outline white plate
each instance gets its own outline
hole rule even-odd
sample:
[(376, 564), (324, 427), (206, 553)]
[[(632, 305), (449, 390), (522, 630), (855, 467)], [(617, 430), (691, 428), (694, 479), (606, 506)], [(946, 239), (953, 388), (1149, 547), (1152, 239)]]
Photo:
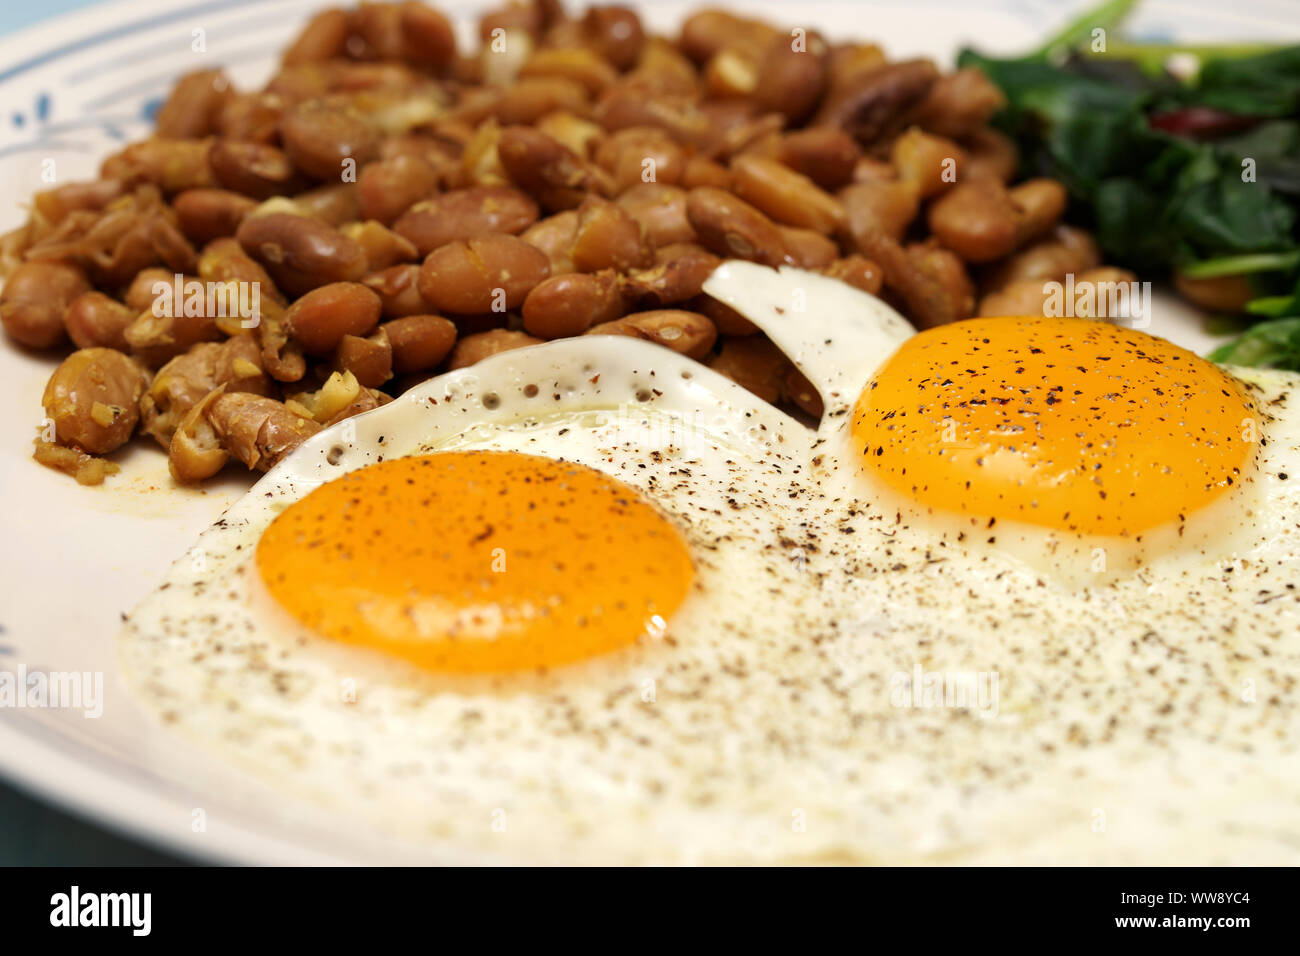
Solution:
[[(162, 452), (139, 441), (121, 457), (122, 474), (100, 489), (86, 489), (33, 463), (30, 442), (41, 419), (40, 395), (55, 360), (20, 353), (7, 342), (0, 346), (0, 385), (7, 414), (0, 416), (1, 549), (0, 668), (103, 673), (104, 713), (94, 720), (72, 710), (0, 709), (0, 772), (45, 796), (114, 826), (204, 859), (263, 863), (400, 862), (418, 859), (407, 850), (370, 837), (189, 750), (136, 707), (118, 679), (115, 646), (120, 614), (152, 589), (170, 562), (252, 482), (235, 474), (195, 492), (173, 488)], [(0, 232), (20, 224), (29, 195), (50, 184), (41, 177), (52, 169), (59, 183), (94, 177), (101, 157), (148, 132), (148, 116), (178, 75), (201, 67), (224, 66), (240, 88), (260, 85), (272, 72), (275, 57), (318, 3), (311, 0), (123, 0), (61, 17), (0, 40)], [(749, 2), (733, 4), (775, 21), (821, 28), (833, 37), (858, 36), (880, 41), (893, 56), (929, 55), (946, 64), (964, 43), (1002, 54), (1026, 50), (1068, 17), (1068, 6), (1052, 0), (861, 2)], [(1220, 2), (1149, 3), (1131, 27), (1139, 35), (1194, 40), (1274, 39), (1297, 35), (1291, 3), (1264, 0), (1224, 11)], [(1167, 299), (1160, 303), (1154, 330), (1199, 351), (1211, 344), (1193, 313)], [(696, 3), (658, 2), (639, 5), (650, 26), (668, 33)], [(477, 12), (498, 3), (462, 0), (441, 5), (462, 15), (462, 40), (468, 44)]]

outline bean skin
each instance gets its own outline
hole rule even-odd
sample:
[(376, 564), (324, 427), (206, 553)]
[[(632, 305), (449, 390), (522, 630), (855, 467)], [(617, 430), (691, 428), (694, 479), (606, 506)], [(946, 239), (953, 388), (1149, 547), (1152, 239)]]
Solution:
[(129, 350), (124, 334), (127, 327), (135, 320), (137, 313), (128, 306), (97, 290), (83, 293), (70, 303), (63, 319), (69, 336), (79, 349), (99, 347), (115, 349), (123, 352)]
[(414, 244), (422, 257), (436, 249), (451, 242), (498, 233), (517, 235), (538, 221), (539, 207), (533, 199), (518, 189), (505, 186), (485, 186), (459, 190), (414, 205), (394, 222), (393, 229)]
[(150, 383), (148, 373), (137, 363), (122, 353), (108, 348), (93, 348), (76, 351), (61, 363), (48, 382), (42, 400), (46, 413), (54, 423), (58, 442), (92, 454), (106, 454), (126, 443), (132, 435), (138, 420), (139, 401)]
[(344, 162), (350, 160), (359, 168), (377, 157), (379, 148), (379, 134), (368, 118), (344, 98), (322, 98), (310, 100), (292, 107), (281, 120), (280, 132), (287, 153), (296, 167), (317, 180), (338, 181), (344, 169)]
[(236, 192), (218, 189), (193, 189), (178, 194), (173, 201), (173, 208), (176, 213), (179, 227), (189, 239), (197, 243), (205, 243), (217, 238), (234, 236), (244, 217), (256, 207), (255, 201)]
[(325, 355), (336, 349), (345, 335), (365, 336), (377, 325), (382, 311), (382, 303), (379, 296), (366, 285), (355, 282), (339, 282), (322, 286), (307, 293), (291, 304), (284, 315), (291, 337), (300, 344), (305, 352), (312, 355)]
[(495, 329), (462, 337), (456, 344), (448, 360), (448, 370), (454, 370), (470, 366), (490, 356), (506, 351), (541, 344), (545, 341), (523, 332), (504, 329)]
[(9, 336), (22, 345), (37, 349), (53, 348), (66, 340), (64, 316), (69, 304), (80, 295), (92, 289), (84, 273), (74, 265), (58, 262), (27, 262), (21, 264), (9, 275), (0, 294), (0, 320)]
[(420, 266), (415, 264), (402, 264), (365, 275), (360, 281), (379, 295), (382, 303), (383, 315), (387, 318), (397, 318), (425, 313), (430, 308), (418, 291)]
[(457, 326), (445, 317), (428, 314), (421, 314), (403, 317), (383, 324), (380, 328), (385, 331), (391, 346), (393, 372), (398, 375), (419, 372), (434, 368), (446, 358), (455, 344), (457, 336)]
[(570, 255), (576, 269), (582, 272), (591, 272), (611, 268), (623, 271), (631, 268), (648, 266), (654, 257), (638, 223), (617, 203), (592, 195), (584, 201), (578, 210), (578, 221)]
[(420, 295), (439, 311), (469, 315), (503, 311), (520, 306), (530, 290), (549, 276), (549, 261), (545, 253), (521, 239), (507, 235), (491, 235), (450, 243), (435, 250), (427, 257), (421, 269), (419, 283)]
[(619, 278), (612, 269), (594, 273), (576, 273), (552, 277), (539, 284), (530, 292), (523, 305), (523, 327), (530, 333), (544, 339), (554, 339), (582, 334), (594, 325), (621, 317), (627, 311), (627, 302), (620, 288)]
[(638, 313), (592, 327), (586, 334), (609, 334), (630, 336), (653, 342), (695, 359), (702, 360), (709, 352), (716, 340), (716, 328), (707, 317), (698, 313), (681, 310), (656, 310)]
[(237, 239), (246, 253), (265, 267), (277, 287), (295, 296), (332, 282), (357, 280), (367, 272), (368, 265), (364, 248), (324, 223), (309, 218), (283, 213), (271, 213), (244, 219), (237, 233)]
[(764, 214), (745, 201), (725, 191), (711, 187), (700, 187), (690, 191), (687, 201), (687, 216), (703, 245), (724, 258), (748, 259), (772, 267), (792, 263), (793, 259), (777, 226)]
[(222, 139), (212, 144), (208, 154), (208, 161), (215, 181), (226, 190), (259, 200), (299, 192), (306, 186), (306, 181), (295, 169), (291, 160), (283, 151), (269, 144)]

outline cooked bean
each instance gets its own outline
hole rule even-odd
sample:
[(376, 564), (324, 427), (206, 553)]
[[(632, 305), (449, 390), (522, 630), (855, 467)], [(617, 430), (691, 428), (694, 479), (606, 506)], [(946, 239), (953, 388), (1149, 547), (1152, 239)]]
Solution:
[(956, 252), (967, 261), (981, 263), (1001, 258), (1015, 249), (1019, 238), (1019, 211), (1009, 193), (998, 184), (985, 181), (959, 183), (929, 206), (927, 218), (930, 229), (942, 244)]
[[(1039, 277), (1015, 279), (980, 300), (978, 314), (982, 316), (1027, 315), (1047, 315), (1054, 296), (1049, 284), (1058, 280)], [(1078, 295), (1099, 284), (1117, 283), (1126, 285), (1136, 280), (1136, 276), (1125, 270), (1107, 267), (1082, 271), (1074, 276), (1075, 300), (1068, 303), (1069, 313), (1080, 317), (1103, 318), (1122, 318), (1127, 316), (1110, 314), (1110, 298), (1094, 288), (1092, 297)], [(1059, 308), (1068, 304), (1059, 301), (1054, 304)]]
[(404, 2), (399, 4), (403, 59), (415, 66), (441, 74), (446, 72), (451, 66), (456, 54), (456, 41), (453, 27), (449, 19), (439, 11), (418, 2)]
[(157, 136), (173, 139), (198, 139), (216, 132), (219, 115), (225, 101), (231, 94), (230, 83), (220, 69), (195, 71), (180, 78), (155, 116), (155, 131)]
[(377, 293), (382, 301), (383, 315), (388, 318), (397, 318), (427, 312), (429, 307), (420, 294), (418, 288), (420, 266), (413, 264), (405, 264), (368, 274), (359, 281)]
[(556, 76), (522, 78), (511, 84), (502, 91), (492, 112), (502, 125), (531, 125), (546, 114), (558, 111), (566, 111), (581, 115), (588, 113), (590, 96), (585, 86), (577, 81)]
[(539, 77), (559, 77), (580, 83), (593, 95), (597, 95), (614, 82), (619, 75), (610, 63), (592, 49), (578, 48), (556, 48), (535, 50), (523, 64), (517, 75), (522, 78)]
[(1027, 180), (1009, 189), (1008, 194), (1018, 210), (1017, 235), (1018, 243), (1037, 237), (1056, 225), (1064, 213), (1069, 198), (1064, 186), (1056, 180), (1044, 178)]
[(1239, 313), (1255, 295), (1248, 278), (1240, 275), (1234, 275), (1203, 279), (1194, 279), (1176, 271), (1173, 277), (1174, 284), (1180, 295), (1201, 308), (1216, 312)]
[[(213, 241), (204, 248), (197, 262), (198, 276), (206, 282), (241, 282), (258, 289), (260, 297), (283, 304), (283, 297), (265, 269), (246, 253), (235, 238), (222, 238)], [(157, 280), (171, 281), (172, 276), (162, 270), (146, 270), (141, 276), (147, 273), (153, 277), (147, 287), (141, 284), (139, 278), (132, 285), (126, 297), (127, 304), (141, 311), (148, 309), (154, 300), (152, 286)]]
[(273, 395), (275, 385), (262, 369), (260, 345), (252, 334), (242, 333), (221, 342), (201, 343), (170, 360), (157, 371), (148, 390), (139, 400), (142, 429), (154, 437), (164, 448), (168, 448), (177, 427), (190, 410), (215, 388), (223, 385), (227, 391), (244, 391), (262, 395)]
[(306, 361), (301, 344), (291, 337), (285, 309), (273, 300), (266, 299), (261, 301), (261, 310), (257, 317), (256, 334), (260, 345), (262, 364), (270, 376), (280, 382), (296, 382), (302, 379), (306, 372)]
[(959, 184), (935, 202), (929, 209), (928, 219), (931, 229), (941, 242), (969, 261), (986, 262), (1007, 255), (1021, 243), (1041, 234), (1056, 224), (1065, 208), (1067, 197), (1063, 186), (1053, 179), (1028, 180), (1010, 190), (993, 181), (983, 180)]
[(919, 208), (919, 194), (915, 183), (899, 180), (879, 180), (855, 183), (840, 190), (838, 197), (845, 211), (846, 220), (845, 231), (858, 245), (868, 234), (881, 233), (895, 239), (901, 239), (915, 218)]
[(721, 256), (753, 260), (769, 266), (791, 263), (792, 258), (776, 225), (760, 211), (734, 195), (712, 187), (699, 187), (690, 191), (687, 200), (687, 217), (703, 245)]
[(197, 313), (192, 313), (185, 302), (172, 303), (170, 308), (162, 308), (162, 303), (155, 302), (155, 306), (138, 314), (122, 332), (128, 350), (150, 368), (158, 368), (174, 357), (183, 353), (197, 343), (219, 340), (223, 334), (215, 315), (210, 312), (206, 298), (202, 310)]
[(1019, 165), (1019, 153), (1014, 141), (1002, 133), (990, 127), (983, 127), (967, 134), (961, 141), (967, 156), (966, 166), (961, 175), (975, 179), (983, 177), (994, 179), (1005, 184), (1011, 181)]
[(837, 200), (822, 190), (809, 178), (774, 160), (752, 155), (742, 155), (733, 159), (730, 166), (734, 193), (779, 223), (829, 234), (840, 228), (846, 220), (845, 210)]
[(677, 243), (689, 243), (695, 240), (696, 234), (687, 216), (687, 191), (676, 186), (660, 183), (640, 183), (621, 193), (616, 201), (641, 227), (648, 242), (656, 248)]
[[(141, 312), (149, 310), (160, 293), (155, 290), (158, 283), (173, 284), (175, 275), (164, 268), (148, 268), (140, 271), (126, 289), (122, 297), (125, 304), (131, 310), (133, 319)], [(200, 257), (200, 265), (204, 261)]]
[(408, 315), (385, 323), (380, 327), (387, 335), (391, 347), (393, 372), (398, 375), (408, 374), (434, 368), (450, 353), (456, 341), (457, 329), (453, 322), (441, 316), (426, 314)]
[(42, 400), (46, 415), (52, 420), (58, 442), (92, 454), (102, 455), (114, 451), (129, 440), (138, 421), (138, 404), (149, 383), (148, 374), (141, 366), (123, 353), (107, 348), (93, 348), (76, 351), (58, 366), (46, 386)]
[(708, 317), (714, 324), (719, 333), (730, 336), (745, 336), (755, 334), (760, 330), (755, 324), (735, 309), (702, 293), (689, 303), (691, 309)]
[(396, 221), (405, 211), (416, 203), (435, 194), (439, 184), (439, 174), (435, 167), (424, 158), (408, 155), (399, 155), (369, 163), (362, 169), (358, 179), (358, 200), (362, 216), (389, 225)]
[(524, 328), (530, 333), (544, 339), (552, 339), (582, 334), (594, 325), (618, 318), (627, 312), (627, 302), (621, 290), (618, 276), (612, 269), (593, 273), (576, 273), (552, 277), (537, 285), (524, 301), (522, 311)]
[(787, 133), (781, 139), (776, 158), (790, 168), (808, 177), (824, 189), (837, 189), (851, 182), (854, 169), (862, 154), (857, 142), (844, 131), (828, 127), (814, 127)]
[(909, 112), (925, 98), (938, 78), (938, 72), (930, 61), (919, 59), (886, 64), (860, 73), (852, 81), (831, 89), (813, 121), (813, 125), (839, 127), (864, 144), (872, 144), (902, 123)]
[(513, 183), (533, 197), (545, 209), (554, 212), (577, 207), (597, 185), (596, 177), (584, 161), (565, 145), (537, 130), (522, 126), (510, 126), (502, 129), (497, 148), (501, 165)]
[(776, 32), (770, 25), (757, 20), (745, 18), (723, 10), (707, 9), (695, 13), (685, 19), (682, 24), (679, 40), (679, 48), (697, 63), (704, 63), (723, 49), (734, 46), (760, 50), (766, 47)]
[(701, 109), (694, 95), (663, 94), (651, 96), (651, 92), (628, 77), (602, 94), (592, 111), (592, 118), (610, 132), (633, 127), (661, 127), (684, 143), (699, 145), (709, 141), (713, 134), (708, 117)]
[(816, 419), (820, 419), (824, 411), (824, 406), (821, 397), (806, 376), (798, 368), (791, 366), (787, 373), (783, 385), (783, 395), (807, 414)]
[(188, 410), (173, 429), (167, 442), (169, 470), (174, 480), (182, 484), (196, 483), (217, 474), (229, 460), (229, 456), (208, 419), (206, 410), (225, 390), (220, 388), (211, 391)]
[(327, 9), (313, 16), (282, 56), (282, 63), (289, 66), (326, 61), (343, 56), (351, 28), (351, 18), (346, 11), (339, 9)]
[(780, 226), (780, 231), (786, 248), (795, 265), (808, 270), (820, 270), (831, 265), (839, 255), (839, 249), (836, 242), (816, 230)]
[(1051, 280), (1064, 278), (1067, 273), (1080, 273), (1101, 265), (1100, 251), (1091, 236), (1082, 230), (1063, 225), (1057, 227), (1047, 235), (1026, 245), (1014, 254), (992, 268), (985, 278), (984, 287), (993, 291), (1012, 282), (1027, 279)]
[(573, 243), (570, 249), (570, 257), (577, 271), (592, 272), (610, 268), (621, 270), (648, 265), (652, 260), (653, 254), (638, 223), (617, 203), (595, 196), (589, 196), (578, 209), (578, 220)]
[(70, 183), (37, 192), (32, 201), (33, 208), (48, 224), (56, 225), (62, 222), (69, 213), (76, 211), (99, 211), (123, 194), (123, 182), (111, 179), (85, 182)]
[(636, 302), (639, 307), (676, 305), (700, 295), (703, 284), (721, 262), (718, 257), (700, 247), (686, 245), (650, 268), (630, 270), (622, 279), (622, 294)]
[(226, 189), (258, 200), (298, 192), (305, 186), (305, 181), (297, 172), (287, 154), (274, 146), (264, 143), (221, 139), (212, 144), (208, 158), (215, 181)]
[(293, 201), (300, 214), (313, 217), (335, 227), (361, 218), (358, 184), (349, 182), (342, 183), (329, 183), (295, 196)]
[(937, 78), (912, 115), (911, 120), (929, 131), (945, 137), (956, 138), (965, 136), (981, 128), (1005, 103), (1004, 95), (979, 68), (969, 67)]
[(796, 41), (788, 34), (778, 34), (771, 39), (760, 59), (762, 65), (752, 97), (762, 111), (781, 113), (790, 123), (800, 123), (814, 111), (827, 88), (829, 63), (827, 44), (820, 35), (814, 32), (804, 35), (802, 48), (796, 48)]
[(245, 393), (218, 393), (205, 410), (205, 415), (223, 448), (251, 469), (267, 471), (319, 430), (321, 426), (311, 419), (294, 414), (282, 403), (271, 398)]
[(581, 21), (582, 37), (601, 56), (619, 70), (627, 70), (638, 63), (646, 46), (647, 38), (637, 14), (631, 8), (615, 5), (589, 7)]
[(271, 144), (278, 140), (278, 127), (285, 103), (284, 97), (271, 92), (259, 91), (246, 93), (236, 93), (225, 100), (218, 118), (218, 132), (221, 137), (230, 140)]
[(70, 303), (91, 288), (84, 273), (75, 266), (58, 262), (25, 262), (17, 267), (8, 277), (0, 294), (0, 320), (9, 336), (21, 344), (31, 348), (44, 349), (61, 344), (65, 339), (64, 315)]
[(351, 373), (361, 385), (370, 388), (377, 388), (393, 377), (393, 351), (386, 332), (382, 328), (368, 338), (346, 333), (339, 342), (333, 357), (333, 368)]
[(823, 274), (840, 280), (862, 291), (876, 296), (880, 291), (883, 283), (882, 269), (876, 263), (860, 255), (852, 255), (833, 262), (822, 270)]
[(927, 199), (945, 191), (956, 182), (960, 173), (966, 169), (966, 158), (963, 150), (951, 140), (928, 133), (913, 126), (896, 138), (891, 148), (891, 160), (899, 172), (900, 179), (915, 184), (921, 199)]
[(243, 219), (257, 204), (251, 199), (234, 191), (204, 188), (184, 191), (175, 197), (173, 204), (180, 228), (188, 238), (198, 243), (205, 243), (213, 239), (234, 235)]
[(562, 143), (580, 157), (589, 158), (605, 135), (604, 130), (597, 124), (589, 120), (564, 111), (560, 111), (544, 115), (538, 121), (535, 128)]
[(277, 287), (293, 295), (300, 295), (324, 284), (359, 279), (367, 270), (366, 254), (359, 244), (325, 224), (309, 218), (280, 213), (245, 218), (237, 233), (237, 239), (248, 255), (263, 265)]
[(503, 311), (521, 305), (528, 292), (549, 275), (549, 263), (545, 254), (523, 240), (510, 235), (490, 235), (450, 243), (434, 250), (426, 259), (420, 271), (419, 288), (422, 297), (440, 311), (469, 315)]
[(596, 162), (612, 177), (611, 195), (619, 195), (633, 187), (643, 184), (661, 183), (670, 185), (679, 183), (684, 175), (687, 159), (686, 150), (662, 129), (657, 127), (633, 126), (617, 131), (603, 140), (595, 153)]
[(305, 294), (290, 305), (285, 314), (285, 320), (291, 335), (309, 355), (325, 355), (335, 349), (345, 335), (366, 336), (378, 323), (382, 310), (382, 303), (379, 296), (369, 287), (357, 282), (337, 282), (321, 286)]
[(962, 261), (953, 252), (938, 245), (932, 240), (926, 243), (914, 244), (907, 247), (907, 253), (912, 262), (920, 272), (935, 281), (942, 289), (948, 301), (946, 312), (956, 320), (967, 318), (973, 313), (975, 302), (974, 287)]
[(764, 335), (724, 338), (719, 353), (708, 362), (709, 366), (770, 404), (775, 404), (781, 399), (787, 374), (792, 366), (789, 359)]
[(101, 347), (127, 351), (127, 345), (124, 335), (125, 330), (134, 320), (137, 314), (128, 306), (97, 290), (93, 290), (81, 294), (69, 304), (64, 317), (64, 324), (70, 338), (79, 349)]
[(706, 97), (710, 100), (745, 99), (752, 98), (759, 81), (760, 51), (746, 49), (742, 47), (725, 47), (713, 55), (704, 66), (703, 74)]
[(651, 95), (681, 95), (692, 96), (698, 93), (699, 80), (695, 66), (678, 48), (662, 37), (648, 37), (645, 42), (640, 58), (626, 77)]
[(105, 159), (101, 166), (101, 178), (121, 181), (132, 186), (142, 183), (151, 183), (166, 193), (172, 194), (186, 189), (213, 186), (213, 175), (208, 160), (210, 142), (205, 139), (174, 139), (152, 138), (128, 146), (121, 151)]
[(576, 210), (567, 210), (536, 222), (521, 234), (522, 239), (545, 253), (550, 263), (550, 275), (555, 276), (576, 271), (570, 255), (577, 232), (578, 214)]
[(410, 241), (375, 220), (345, 224), (339, 228), (339, 233), (359, 244), (365, 252), (368, 270), (378, 271), (399, 264), (413, 262), (419, 258), (417, 249)]
[(682, 310), (665, 309), (634, 313), (623, 318), (597, 325), (588, 330), (586, 334), (609, 334), (630, 336), (653, 342), (700, 361), (708, 354), (716, 340), (717, 332), (712, 322), (703, 314)]
[(504, 329), (491, 330), (464, 336), (457, 341), (450, 355), (447, 366), (450, 371), (470, 366), (488, 357), (503, 352), (534, 345), (541, 344), (545, 341), (524, 332)]
[(681, 185), (687, 189), (707, 186), (729, 191), (731, 184), (731, 174), (729, 169), (710, 157), (698, 154), (688, 159), (683, 171)]
[(958, 317), (953, 298), (941, 278), (924, 269), (895, 239), (881, 232), (867, 231), (855, 239), (864, 255), (880, 265), (885, 287), (902, 301), (906, 313), (913, 324), (922, 329), (930, 328), (956, 321)]
[(394, 223), (394, 230), (412, 242), (422, 257), (450, 242), (499, 233), (518, 235), (538, 220), (539, 211), (537, 203), (523, 191), (507, 186), (481, 186), (451, 192), (414, 205)]
[(345, 169), (345, 161), (353, 161), (355, 170), (378, 157), (379, 134), (372, 122), (345, 97), (328, 97), (305, 101), (290, 108), (281, 119), (280, 132), (286, 152), (298, 169), (319, 180), (338, 180)]

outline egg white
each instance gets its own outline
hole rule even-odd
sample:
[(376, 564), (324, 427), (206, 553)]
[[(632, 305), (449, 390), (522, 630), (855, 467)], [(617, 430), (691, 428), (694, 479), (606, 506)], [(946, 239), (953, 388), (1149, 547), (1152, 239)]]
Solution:
[[(863, 382), (911, 330), (880, 301), (815, 275), (728, 262), (705, 288), (758, 323), (799, 365), (826, 399), (826, 415), (815, 433), (699, 364), (643, 342), (591, 336), (508, 353), (428, 382), (387, 406), (320, 433), (268, 474), (173, 566), (161, 588), (131, 613), (120, 646), (135, 693), (192, 741), (301, 799), (330, 808), (349, 829), (395, 837), (437, 859), (467, 851), (535, 862), (1295, 862), (1300, 793), (1293, 689), (1300, 674), (1300, 526), (1300, 413), (1291, 411), (1298, 376), (1251, 372), (1261, 405), (1272, 413), (1257, 475), (1262, 501), (1241, 549), (1194, 559), (1168, 575), (1155, 566), (1089, 587), (1060, 586), (1008, 551), (959, 547), (923, 525), (898, 520), (858, 484), (835, 445)], [(657, 501), (688, 538), (698, 581), (664, 638), (582, 664), (527, 677), (444, 678), (304, 633), (261, 592), (250, 562), (260, 534), (278, 512), (321, 482), (376, 460), (456, 448), (510, 449), (585, 463), (617, 477)], [(946, 708), (898, 691), (901, 675), (997, 675), (997, 694), (984, 706)]]

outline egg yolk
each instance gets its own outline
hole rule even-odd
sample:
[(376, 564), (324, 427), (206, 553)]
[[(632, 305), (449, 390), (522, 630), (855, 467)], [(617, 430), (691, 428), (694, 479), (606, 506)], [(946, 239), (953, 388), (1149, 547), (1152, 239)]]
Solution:
[(907, 340), (877, 373), (856, 402), (851, 432), (862, 468), (898, 492), (929, 508), (1095, 535), (1126, 536), (1183, 518), (1227, 492), (1253, 464), (1258, 415), (1253, 403), (1233, 379), (1209, 361), (1146, 333), (1088, 320), (1004, 317), (967, 320), (925, 331)]
[(355, 470), (312, 491), (280, 514), (261, 536), (255, 560), (269, 593), (298, 621), (327, 638), (378, 650), (435, 671), (465, 673), (537, 669), (565, 664), (611, 651), (661, 631), (690, 589), (694, 573), (686, 542), (676, 528), (639, 492), (592, 468), (515, 452), (446, 452), (391, 460)]

